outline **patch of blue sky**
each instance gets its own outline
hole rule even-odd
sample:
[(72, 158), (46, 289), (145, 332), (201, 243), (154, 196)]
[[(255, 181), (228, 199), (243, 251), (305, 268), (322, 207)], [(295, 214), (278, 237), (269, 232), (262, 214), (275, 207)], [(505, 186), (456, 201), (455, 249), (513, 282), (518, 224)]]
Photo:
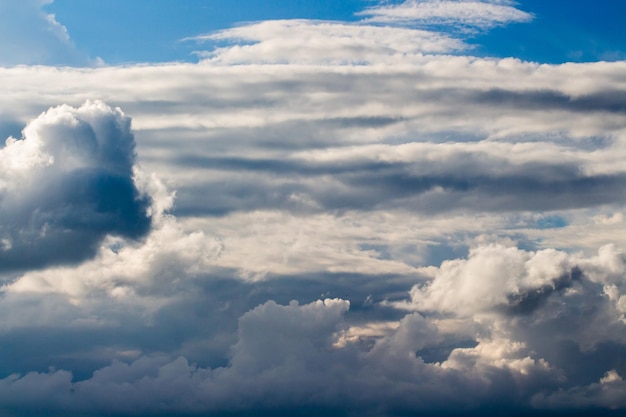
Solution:
[[(56, 15), (56, 19), (65, 26), (78, 49), (94, 58), (98, 57), (108, 64), (139, 62), (197, 61), (197, 56), (193, 53), (197, 46), (194, 42), (181, 42), (182, 39), (225, 29), (247, 22), (280, 19), (312, 19), (353, 22), (365, 19), (358, 13), (382, 3), (370, 0), (242, 0), (235, 2), (224, 0), (161, 0), (141, 1), (109, 0), (105, 2), (89, 2), (78, 0), (56, 0), (45, 9)], [(521, 0), (515, 4), (519, 10), (534, 14), (532, 21), (507, 24), (463, 35), (471, 37), (467, 40), (473, 47), (468, 53), (479, 56), (514, 57), (524, 60), (546, 63), (579, 62), (603, 60), (612, 61), (626, 59), (626, 33), (623, 29), (622, 19), (626, 12), (626, 0), (604, 0), (592, 3), (587, 0), (571, 0), (564, 2), (537, 0)], [(448, 25), (433, 24), (429, 30), (444, 31), (456, 36), (463, 36), (462, 31), (452, 23)], [(399, 4), (403, 2), (395, 1), (386, 4)]]
[(622, 20), (626, 14), (626, 0), (604, 0), (593, 2), (586, 0), (569, 0), (565, 2), (538, 0), (523, 0), (518, 2), (518, 8), (534, 15), (532, 22), (512, 24), (495, 28), (487, 32), (480, 33), (468, 42), (477, 46), (472, 52), (481, 56), (504, 57), (516, 57), (523, 60), (555, 64), (569, 62), (613, 61), (626, 59), (626, 31)]
[(160, 0), (142, 1), (110, 0), (99, 2), (76, 0), (56, 0), (45, 9), (55, 15), (57, 20), (66, 27), (78, 49), (95, 57), (99, 57), (106, 63), (192, 61), (197, 59), (193, 53), (197, 45), (191, 42), (180, 42), (185, 38), (229, 28), (245, 22), (280, 19), (313, 19), (350, 21), (359, 20), (354, 14), (373, 2), (366, 0), (242, 0), (235, 2), (227, 0)]
[(564, 217), (557, 215), (549, 215), (538, 218), (535, 225), (535, 228), (544, 230), (547, 229), (554, 229), (567, 227), (569, 223)]

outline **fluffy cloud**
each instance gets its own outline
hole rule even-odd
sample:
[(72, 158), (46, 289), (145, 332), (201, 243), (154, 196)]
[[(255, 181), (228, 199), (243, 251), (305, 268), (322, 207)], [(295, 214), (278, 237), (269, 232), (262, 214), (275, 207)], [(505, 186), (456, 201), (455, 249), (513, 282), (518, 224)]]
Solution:
[[(545, 368), (564, 387), (590, 384), (606, 373), (624, 372), (619, 359), (626, 349), (626, 327), (622, 298), (626, 290), (624, 278), (624, 255), (611, 246), (603, 247), (596, 256), (587, 258), (551, 250), (530, 252), (500, 245), (490, 245), (474, 248), (467, 258), (444, 262), (433, 274), (430, 281), (415, 286), (411, 291), (411, 302), (397, 304), (406, 308), (415, 309), (436, 318), (442, 329), (447, 328), (456, 334), (454, 319), (475, 328), (479, 343), (476, 347), (453, 350), (445, 365), (457, 368), (476, 363), (476, 356), (482, 357), (493, 348), (498, 352), (491, 363), (510, 363), (506, 366), (521, 366), (525, 362)], [(507, 344), (513, 347), (512, 357), (504, 356)], [(621, 407), (617, 401), (613, 403), (604, 407)], [(533, 372), (520, 368), (520, 372), (528, 374)], [(591, 402), (580, 406), (599, 405)], [(553, 399), (565, 396), (562, 392)]]
[(0, 261), (3, 269), (28, 269), (66, 262), (77, 262), (93, 255), (102, 239), (109, 234), (132, 238), (143, 237), (150, 228), (150, 209), (152, 201), (148, 194), (138, 189), (135, 180), (135, 143), (130, 128), (130, 119), (118, 109), (113, 109), (100, 102), (88, 102), (78, 108), (63, 106), (50, 109), (28, 124), (21, 139), (9, 138), (0, 152), (0, 212), (3, 222), (0, 228)]
[[(531, 414), (543, 409), (561, 408), (585, 410), (597, 406), (608, 409), (621, 407), (623, 403), (618, 393), (622, 382), (620, 358), (625, 348), (623, 342), (613, 346), (611, 357), (600, 359), (609, 352), (603, 346), (569, 353), (567, 345), (558, 343), (566, 336), (574, 336), (571, 326), (562, 326), (569, 320), (583, 298), (596, 304), (596, 311), (609, 311), (611, 301), (595, 297), (596, 288), (588, 287), (573, 296), (562, 289), (555, 290), (555, 300), (542, 305), (543, 314), (493, 311), (499, 318), (486, 319), (480, 315), (452, 317), (410, 313), (393, 326), (373, 337), (350, 327), (349, 302), (341, 299), (325, 299), (302, 305), (294, 301), (287, 306), (268, 301), (242, 315), (238, 321), (237, 340), (232, 346), (227, 365), (203, 368), (185, 358), (160, 354), (122, 361), (118, 360), (97, 370), (88, 378), (76, 381), (64, 370), (12, 375), (0, 380), (3, 387), (0, 399), (6, 411), (25, 410), (31, 401), (47, 404), (49, 411), (117, 415), (134, 412), (177, 414), (211, 412), (217, 415), (315, 410), (333, 413), (364, 412), (380, 415), (401, 415), (422, 410), (480, 412), (491, 407)], [(612, 282), (615, 272), (609, 264), (616, 254), (602, 254), (597, 258), (579, 259), (580, 264), (596, 270), (595, 278), (580, 278), (576, 280)], [(555, 258), (527, 254), (528, 270), (533, 272), (535, 263), (555, 266)], [(556, 335), (545, 326), (545, 319), (559, 322), (563, 329)], [(598, 318), (594, 314), (576, 319), (591, 324)], [(570, 310), (565, 316), (545, 314), (555, 309)], [(592, 365), (583, 378), (576, 368)], [(575, 365), (562, 356), (579, 354)], [(595, 373), (601, 374), (600, 383), (587, 380)], [(514, 255), (502, 248), (503, 255), (516, 263)], [(533, 334), (517, 340), (524, 328)], [(554, 343), (541, 346), (539, 339), (552, 339)], [(595, 342), (610, 341), (611, 335), (605, 334)], [(613, 333), (624, 335), (623, 323)], [(549, 346), (562, 349), (551, 353)], [(349, 339), (342, 337), (351, 332), (353, 337)], [(523, 320), (533, 314), (533, 321)]]

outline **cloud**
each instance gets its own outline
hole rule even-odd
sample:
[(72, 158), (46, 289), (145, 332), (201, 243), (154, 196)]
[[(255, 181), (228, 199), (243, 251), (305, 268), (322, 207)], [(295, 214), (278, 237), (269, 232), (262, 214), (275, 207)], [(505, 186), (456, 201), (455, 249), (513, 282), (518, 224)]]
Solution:
[[(128, 361), (117, 360), (97, 370), (88, 378), (76, 381), (69, 372), (62, 370), (9, 375), (1, 380), (0, 400), (6, 411), (32, 410), (30, 403), (46, 403), (48, 412), (89, 413), (95, 415), (124, 415), (130, 412), (176, 415), (211, 412), (216, 415), (257, 414), (313, 410), (342, 415), (353, 412), (395, 416), (417, 411), (479, 413), (492, 407), (516, 411), (517, 415), (534, 415), (542, 410), (558, 407), (569, 395), (580, 396), (582, 401), (567, 404), (567, 408), (582, 411), (594, 406), (602, 407), (598, 412), (623, 406), (618, 393), (622, 382), (618, 372), (610, 366), (619, 365), (619, 356), (615, 357), (599, 383), (591, 383), (587, 393), (567, 380), (571, 369), (562, 369), (542, 357), (547, 352), (537, 349), (539, 345), (515, 340), (515, 322), (500, 322), (499, 326), (485, 327), (486, 322), (470, 323), (412, 313), (407, 315), (393, 328), (376, 337), (372, 345), (360, 345), (341, 336), (349, 331), (349, 302), (339, 299), (324, 299), (301, 305), (294, 301), (284, 306), (269, 300), (245, 313), (238, 319), (237, 342), (232, 345), (228, 362), (225, 366), (202, 367), (181, 356), (151, 355)], [(442, 361), (426, 362), (420, 355), (426, 348), (446, 350)], [(479, 338), (473, 347), (466, 347), (467, 335)], [(584, 360), (603, 366), (591, 352)], [(543, 331), (537, 338), (554, 336)]]
[(109, 234), (132, 238), (140, 238), (148, 232), (151, 223), (150, 216), (151, 197), (138, 189), (135, 179), (135, 145), (129, 118), (118, 109), (113, 109), (101, 102), (87, 102), (80, 107), (61, 106), (48, 110), (26, 126), (21, 139), (9, 138), (4, 148), (0, 149), (0, 215), (3, 220), (0, 230), (0, 261), (3, 270), (38, 268), (52, 264), (80, 261), (94, 255), (101, 240)]
[[(522, 19), (511, 2), (420, 3), (427, 7), (441, 6), (439, 17), (418, 17), (410, 23), (427, 29), (301, 20), (259, 22), (196, 38), (215, 48), (198, 63), (86, 68), (18, 67), (0, 69), (2, 80), (0, 130), (16, 136), (16, 127), (46, 108), (63, 102), (30, 123), (21, 140), (10, 140), (0, 151), (0, 220), (5, 256), (0, 301), (0, 340), (6, 360), (0, 364), (0, 407), (4, 413), (76, 415), (307, 414), (392, 416), (444, 412), (548, 415), (569, 408), (581, 413), (625, 407), (618, 396), (624, 374), (626, 293), (622, 248), (626, 246), (624, 213), (624, 62), (551, 65), (457, 55), (466, 48), (459, 40), (432, 30), (450, 22), (481, 29)], [(133, 114), (133, 129), (121, 110), (85, 100), (97, 96)]]
[(485, 29), (517, 22), (527, 22), (533, 19), (532, 14), (517, 9), (514, 2), (506, 0), (462, 0), (458, 1), (436, 0), (407, 0), (402, 3), (389, 5), (384, 4), (367, 9), (357, 15), (372, 16), (365, 21), (379, 23), (408, 25), (412, 24), (433, 25), (454, 25), (469, 28)]
[(0, 65), (30, 65), (34, 64), (55, 65), (79, 65), (86, 64), (87, 60), (76, 48), (69, 36), (66, 28), (57, 21), (54, 15), (46, 12), (43, 7), (51, 4), (54, 0), (26, 0), (22, 1), (2, 0), (0, 4), (0, 36), (5, 40), (0, 47)]
[(276, 20), (249, 24), (215, 33), (185, 39), (189, 41), (206, 42), (230, 41), (236, 45), (218, 48), (210, 52), (198, 52), (199, 56), (213, 63), (225, 65), (259, 63), (295, 64), (360, 65), (376, 62), (382, 59), (398, 62), (404, 55), (416, 55), (424, 53), (443, 53), (466, 49), (463, 43), (443, 34), (419, 30), (332, 22), (305, 20)]
[(544, 361), (556, 378), (562, 372), (561, 388), (590, 383), (601, 375), (614, 369), (623, 372), (619, 359), (626, 349), (626, 330), (621, 299), (625, 290), (623, 279), (624, 255), (612, 246), (603, 247), (595, 257), (586, 258), (550, 249), (534, 252), (498, 245), (488, 245), (472, 249), (467, 259), (448, 260), (432, 273), (432, 281), (412, 287), (410, 303), (400, 302), (396, 305), (422, 312), (443, 324), (452, 318), (477, 327), (479, 344), (475, 347), (452, 350), (446, 366), (460, 367), (492, 342), (494, 347), (514, 343), (519, 361), (527, 354), (536, 364)]
[(537, 406), (552, 409), (568, 409), (585, 407), (590, 408), (605, 408), (616, 410), (626, 407), (623, 397), (623, 393), (626, 386), (621, 376), (614, 370), (610, 370), (597, 382), (581, 387), (576, 387), (565, 390), (562, 389), (555, 393), (549, 395), (541, 394), (537, 394), (533, 399), (533, 403)]

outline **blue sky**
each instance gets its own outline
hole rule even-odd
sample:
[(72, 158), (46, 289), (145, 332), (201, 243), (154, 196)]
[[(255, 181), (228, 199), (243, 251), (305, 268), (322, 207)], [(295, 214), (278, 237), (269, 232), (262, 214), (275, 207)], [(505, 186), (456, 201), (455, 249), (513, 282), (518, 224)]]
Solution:
[(622, 1), (405, 0), (401, 1), (168, 1), (0, 0), (0, 305), (0, 415), (9, 417), (238, 416), (343, 416), (394, 417), (418, 415), (617, 416), (626, 412), (626, 41), (621, 21), (626, 7)]
[(182, 2), (173, 0), (159, 0), (147, 2), (132, 2), (117, 0), (102, 2), (88, 2), (72, 0), (58, 0), (46, 9), (56, 14), (57, 18), (68, 28), (78, 47), (111, 63), (146, 61), (159, 62), (174, 60), (185, 61), (196, 60), (192, 53), (193, 45), (180, 41), (185, 38), (230, 27), (243, 22), (273, 19), (291, 19), (296, 18), (342, 20), (355, 20), (354, 13), (371, 3), (366, 0), (324, 1), (269, 1), (247, 0), (235, 2), (223, 0), (191, 0)]
[[(159, 0), (144, 2), (113, 0), (105, 2), (88, 2), (77, 0), (57, 0), (47, 7), (67, 29), (79, 49), (92, 57), (97, 56), (112, 64), (135, 62), (194, 61), (194, 44), (180, 41), (185, 38), (226, 28), (245, 22), (273, 19), (312, 19), (354, 21), (360, 19), (355, 14), (375, 4), (371, 0), (267, 1), (244, 0), (236, 2), (217, 0), (191, 0), (183, 2), (172, 0)], [(585, 0), (571, 0), (566, 3), (536, 0), (524, 0), (517, 3), (519, 9), (532, 13), (535, 17), (532, 22), (508, 25), (468, 37), (479, 55), (501, 57), (513, 56), (532, 61), (553, 63), (624, 59), (625, 53), (626, 35), (623, 29), (621, 18), (626, 12), (626, 4), (619, 0), (605, 0), (592, 4)]]

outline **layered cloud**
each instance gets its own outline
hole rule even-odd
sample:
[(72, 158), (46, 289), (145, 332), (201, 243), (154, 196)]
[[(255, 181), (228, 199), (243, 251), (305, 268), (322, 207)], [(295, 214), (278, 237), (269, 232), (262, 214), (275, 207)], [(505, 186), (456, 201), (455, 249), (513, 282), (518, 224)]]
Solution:
[[(548, 413), (623, 410), (626, 295), (625, 273), (624, 168), (626, 67), (623, 62), (554, 65), (464, 56), (462, 42), (432, 29), (449, 22), (481, 29), (531, 18), (510, 2), (429, 2), (377, 6), (365, 12), (376, 22), (266, 21), (195, 38), (218, 47), (202, 54), (201, 63), (88, 68), (17, 67), (0, 69), (2, 79), (0, 127), (13, 136), (26, 124), (21, 139), (10, 138), (0, 150), (0, 273), (4, 281), (0, 299), (0, 344), (7, 359), (0, 364), (0, 409), (7, 415), (183, 415), (209, 413), (217, 415), (320, 414), (389, 416), (422, 413)], [(433, 23), (428, 30), (410, 29), (403, 24)], [(88, 100), (98, 97), (120, 108)]]
[(225, 30), (215, 33), (187, 39), (188, 41), (209, 42), (228, 41), (237, 45), (219, 48), (209, 52), (198, 52), (199, 56), (215, 63), (226, 64), (263, 63), (332, 64), (337, 65), (374, 63), (382, 59), (398, 60), (405, 55), (413, 55), (425, 53), (442, 53), (465, 49), (464, 43), (443, 34), (412, 29), (318, 21), (302, 20), (277, 20), (256, 23)]

